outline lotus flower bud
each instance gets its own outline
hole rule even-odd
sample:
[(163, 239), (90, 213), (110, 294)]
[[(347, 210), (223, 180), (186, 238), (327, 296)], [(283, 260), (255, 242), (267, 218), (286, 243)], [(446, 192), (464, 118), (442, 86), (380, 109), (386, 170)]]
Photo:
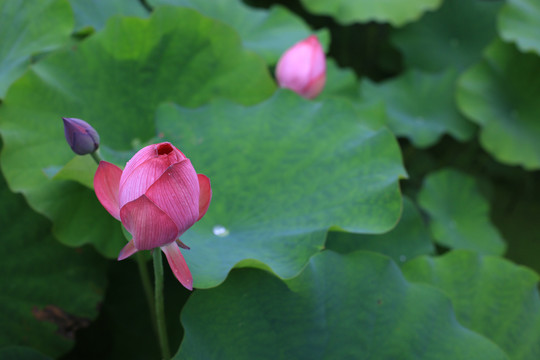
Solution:
[(326, 78), (326, 63), (324, 51), (316, 36), (312, 35), (306, 39), (297, 43), (286, 51), (282, 56), (279, 61), (276, 68), (276, 76), (279, 86), (283, 88), (289, 88), (304, 97), (310, 99), (316, 97), (323, 89)]
[(86, 122), (82, 120), (74, 118), (63, 118), (65, 134), (65, 137), (69, 145), (74, 152), (79, 155), (84, 155), (93, 153), (98, 149), (100, 141), (99, 135), (95, 129)]
[(114, 217), (119, 220), (133, 237), (121, 251), (117, 260), (125, 259), (140, 250), (148, 250), (158, 247), (164, 252), (173, 272), (182, 285), (192, 290), (192, 276), (179, 248), (190, 249), (178, 239), (184, 232), (203, 217), (207, 210), (211, 199), (212, 193), (209, 179), (204, 175), (196, 173), (189, 159), (179, 150), (168, 142), (145, 146), (130, 159), (123, 170), (110, 163), (101, 160), (94, 178), (94, 186), (97, 197), (106, 210)]

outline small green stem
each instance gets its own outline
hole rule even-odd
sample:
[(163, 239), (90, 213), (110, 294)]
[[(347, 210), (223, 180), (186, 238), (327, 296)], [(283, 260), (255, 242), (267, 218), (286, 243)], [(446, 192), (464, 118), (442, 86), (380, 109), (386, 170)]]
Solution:
[(149, 309), (153, 328), (156, 335), (159, 338), (156, 315), (154, 296), (150, 277), (144, 256), (140, 251), (135, 254), (135, 258), (137, 263), (140, 276)]
[(157, 248), (153, 250), (153, 255), (155, 279), (155, 304), (157, 323), (159, 340), (162, 356), (164, 360), (169, 360), (170, 356), (168, 340), (166, 327), (164, 306), (163, 287), (163, 272), (162, 257), (160, 249)]
[(97, 150), (95, 151), (90, 154), (96, 163), (99, 165), (100, 161), (102, 161), (102, 159)]

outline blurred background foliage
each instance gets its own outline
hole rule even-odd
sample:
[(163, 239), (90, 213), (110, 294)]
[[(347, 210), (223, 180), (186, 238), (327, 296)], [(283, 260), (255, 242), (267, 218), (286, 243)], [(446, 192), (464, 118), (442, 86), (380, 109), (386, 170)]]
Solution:
[[(65, 142), (61, 120), (62, 116), (82, 118), (94, 126), (102, 136), (101, 155), (121, 167), (143, 144), (170, 140), (189, 156), (198, 172), (211, 177), (214, 196), (206, 217), (181, 238), (192, 249), (184, 254), (195, 279), (193, 294), (182, 288), (167, 269), (165, 287), (166, 311), (171, 347), (176, 359), (540, 359), (540, 302), (538, 291), (540, 244), (540, 76), (540, 3), (536, 0), (293, 0), (34, 0), (0, 0), (0, 359), (159, 359), (160, 354), (135, 262), (114, 260), (125, 242), (121, 226), (101, 207), (91, 188), (96, 165), (87, 157), (75, 157)], [(276, 87), (272, 72), (279, 57), (288, 48), (315, 32), (329, 56), (325, 91), (312, 101)]]

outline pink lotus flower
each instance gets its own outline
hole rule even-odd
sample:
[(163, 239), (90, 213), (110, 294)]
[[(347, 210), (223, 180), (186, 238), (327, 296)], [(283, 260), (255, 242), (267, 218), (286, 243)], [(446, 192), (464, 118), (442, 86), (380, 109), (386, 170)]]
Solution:
[(101, 160), (94, 178), (94, 188), (99, 201), (111, 215), (121, 222), (133, 237), (121, 251), (117, 260), (122, 260), (141, 250), (148, 250), (158, 247), (163, 251), (173, 272), (182, 285), (191, 291), (192, 287), (192, 276), (179, 247), (190, 249), (177, 239), (206, 213), (211, 199), (212, 193), (209, 179), (204, 175), (196, 173), (189, 159), (171, 143), (165, 142), (144, 147), (130, 159), (123, 170), (110, 163)]
[(289, 88), (304, 97), (310, 99), (316, 97), (323, 89), (326, 79), (326, 63), (324, 51), (316, 36), (312, 35), (306, 39), (297, 43), (286, 51), (282, 56), (279, 61), (276, 68), (276, 76), (279, 86), (283, 88)]

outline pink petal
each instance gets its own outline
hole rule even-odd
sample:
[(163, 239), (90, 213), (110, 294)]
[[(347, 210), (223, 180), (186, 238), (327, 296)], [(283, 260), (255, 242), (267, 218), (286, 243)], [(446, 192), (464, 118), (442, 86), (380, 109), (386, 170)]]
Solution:
[(184, 154), (171, 144), (167, 142), (146, 146), (135, 154), (131, 160), (127, 163), (120, 181), (119, 193), (120, 193), (119, 203), (121, 208), (125, 204), (140, 197), (163, 173), (168, 167), (185, 159)]
[(180, 161), (186, 158), (184, 154), (170, 143), (164, 142), (165, 143), (153, 144), (145, 147), (139, 150), (128, 162), (125, 167), (124, 172), (126, 175), (121, 180), (122, 186), (126, 180), (126, 177), (130, 175), (137, 167), (146, 161), (150, 159), (156, 158), (160, 155), (168, 155), (169, 160), (170, 164), (169, 165)]
[(321, 74), (326, 74), (326, 60), (323, 48), (318, 39), (315, 35), (311, 35), (304, 41), (312, 47), (311, 65), (310, 67), (312, 76), (317, 77)]
[(138, 251), (139, 250), (135, 247), (134, 242), (133, 240), (130, 240), (124, 247), (120, 252), (118, 256), (118, 261), (123, 260), (129, 257)]
[(326, 73), (321, 73), (318, 77), (314, 79), (303, 89), (303, 93), (305, 98), (312, 99), (316, 97), (319, 93), (321, 93), (324, 87), (326, 80)]
[(212, 195), (212, 192), (209, 178), (202, 174), (197, 174), (198, 178), (200, 190), (199, 205), (199, 218), (196, 220), (199, 221), (206, 213), (210, 203)]
[(195, 223), (199, 217), (199, 186), (196, 173), (188, 158), (181, 162), (173, 165), (149, 188), (145, 195), (171, 218), (174, 222), (179, 230), (178, 237)]
[(174, 241), (178, 236), (179, 231), (172, 219), (144, 195), (137, 199), (128, 203), (121, 208), (120, 215), (122, 222), (126, 228), (133, 236), (134, 246), (139, 250), (147, 250), (163, 246)]
[(95, 174), (94, 179), (94, 187), (97, 198), (107, 211), (118, 220), (120, 220), (119, 193), (119, 184), (122, 173), (122, 170), (115, 165), (105, 161), (101, 161)]
[(289, 88), (295, 90), (300, 90), (309, 82), (311, 73), (311, 68), (312, 48), (303, 41), (298, 43), (288, 50), (287, 50), (278, 63), (276, 67), (276, 77), (281, 87)]
[(189, 290), (193, 290), (193, 281), (191, 273), (188, 267), (184, 258), (181, 253), (180, 249), (175, 242), (171, 243), (171, 244), (161, 247), (167, 258), (169, 264), (174, 274), (179, 281), (183, 286)]
[[(144, 162), (152, 158), (158, 157), (157, 156), (155, 145), (149, 145), (139, 150), (127, 163), (124, 169), (127, 174), (130, 174), (133, 170)], [(122, 185), (126, 178), (123, 178), (121, 182)]]
[[(155, 157), (147, 160), (134, 169), (129, 175), (123, 177), (120, 183), (119, 194), (120, 192), (119, 201), (120, 207), (124, 206), (125, 204), (138, 198), (145, 193), (148, 189), (167, 169), (171, 165), (165, 157)], [(126, 174), (126, 170), (124, 170), (124, 174)]]

